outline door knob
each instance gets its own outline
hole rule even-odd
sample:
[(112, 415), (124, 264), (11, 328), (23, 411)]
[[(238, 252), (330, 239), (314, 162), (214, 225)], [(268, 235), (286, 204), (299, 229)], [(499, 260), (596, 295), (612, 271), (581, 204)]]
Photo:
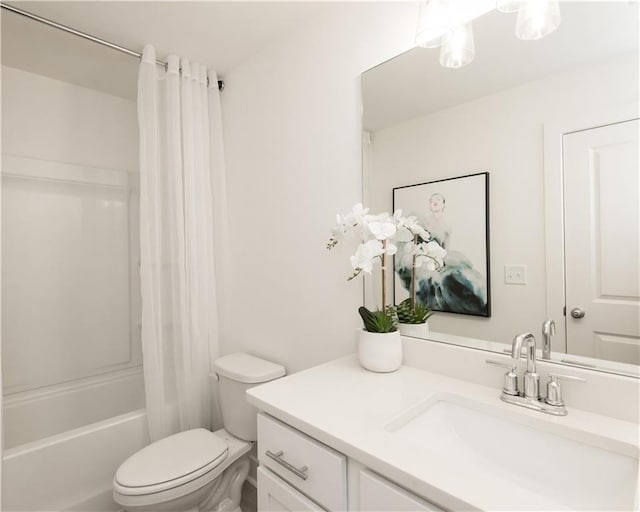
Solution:
[(575, 308), (571, 310), (571, 316), (575, 319), (582, 319), (585, 315), (585, 311), (580, 308)]

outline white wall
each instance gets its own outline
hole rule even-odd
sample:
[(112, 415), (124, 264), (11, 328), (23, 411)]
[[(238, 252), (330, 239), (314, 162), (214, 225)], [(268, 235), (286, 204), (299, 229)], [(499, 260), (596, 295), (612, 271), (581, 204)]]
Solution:
[(224, 292), (228, 299), (221, 345), (222, 354), (242, 350), (283, 363), (292, 372), (354, 351), (355, 329), (361, 325), (356, 310), (362, 300), (362, 283), (345, 281), (351, 270), (348, 257), (356, 247), (344, 245), (331, 253), (324, 248), (337, 212), (348, 210), (361, 199), (361, 119), (360, 74), (367, 69), (410, 48), (415, 29), (416, 3), (356, 3), (341, 5), (269, 47), (224, 77), (227, 85), (223, 97), (223, 111), (229, 204), (232, 287)]
[(2, 153), (52, 161), (131, 171), (138, 171), (138, 133), (136, 103), (118, 97), (2, 65)]
[[(484, 171), (490, 171), (490, 245), (492, 318), (436, 313), (429, 322), (433, 330), (469, 337), (508, 342), (519, 332), (539, 332), (547, 312), (545, 295), (546, 275), (545, 264), (543, 136), (544, 124), (559, 119), (575, 119), (604, 109), (609, 106), (632, 101), (637, 97), (637, 59), (636, 55), (624, 57), (535, 81), (372, 133), (372, 161), (367, 192), (370, 206), (376, 210), (391, 210), (392, 188)], [(526, 264), (528, 282), (526, 286), (504, 284), (504, 264)]]

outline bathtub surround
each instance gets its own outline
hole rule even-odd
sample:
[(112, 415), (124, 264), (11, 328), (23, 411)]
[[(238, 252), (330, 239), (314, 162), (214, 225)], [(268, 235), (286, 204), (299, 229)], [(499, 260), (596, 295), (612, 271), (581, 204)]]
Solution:
[[(72, 312), (57, 324), (58, 331), (44, 329), (36, 322), (29, 322), (29, 330), (39, 329), (46, 335), (37, 337), (47, 351), (58, 345), (61, 349), (52, 357), (32, 358), (22, 345), (16, 353), (6, 330), (17, 321), (6, 310), (18, 298), (3, 292), (3, 364), (10, 366), (12, 378), (4, 372), (2, 492), (2, 510), (63, 510), (77, 504), (77, 510), (107, 510), (111, 495), (110, 480), (120, 461), (148, 443), (144, 405), (144, 392), (137, 321), (127, 322), (128, 312), (119, 313), (111, 326), (99, 330), (97, 337), (83, 324), (83, 339), (58, 335), (62, 331), (81, 327)], [(52, 220), (42, 216), (37, 224), (47, 233), (82, 226), (79, 204), (97, 213), (101, 199), (115, 194), (121, 197), (91, 222), (84, 216), (85, 226), (129, 246), (128, 262), (110, 260), (116, 251), (114, 245), (90, 263), (112, 269), (117, 267), (132, 276), (130, 286), (125, 286), (124, 296), (116, 298), (120, 306), (131, 305), (131, 319), (139, 319), (139, 287), (134, 277), (137, 270), (137, 180), (138, 144), (135, 101), (21, 69), (2, 65), (2, 179), (11, 181), (10, 187), (3, 183), (3, 207), (25, 221), (26, 205), (15, 201), (18, 189), (27, 194), (29, 208), (59, 205)], [(69, 258), (62, 257), (59, 239), (51, 239), (58, 262), (83, 261), (81, 252), (72, 252)], [(3, 231), (3, 252), (17, 252), (18, 246), (7, 243), (6, 236), (18, 226)], [(107, 337), (124, 318), (128, 327), (119, 338)], [(112, 221), (127, 210), (136, 216), (117, 225)], [(35, 240), (34, 256), (45, 253), (45, 240)], [(9, 259), (22, 268), (29, 262), (16, 253)], [(111, 283), (99, 281), (101, 291), (120, 282), (121, 277)], [(22, 231), (21, 246), (34, 226)], [(36, 289), (22, 285), (19, 291), (33, 294)], [(80, 281), (74, 280), (65, 284), (77, 290)], [(83, 307), (99, 298), (87, 295)], [(83, 248), (90, 252), (100, 246), (85, 244)], [(124, 205), (123, 186), (131, 193)], [(41, 290), (43, 281), (30, 280)], [(33, 481), (42, 483), (34, 493)], [(10, 270), (3, 258), (3, 272)], [(70, 268), (67, 275), (78, 276)], [(91, 315), (102, 315), (96, 308)], [(84, 357), (69, 358), (70, 353)], [(63, 189), (67, 194), (55, 195)]]
[(218, 323), (214, 260), (213, 175), (225, 173), (220, 155), (215, 153), (221, 146), (221, 124), (216, 73), (196, 63), (169, 54), (166, 72), (157, 66), (155, 49), (148, 44), (144, 50), (139, 70), (138, 107), (140, 134), (140, 209), (142, 316), (142, 340), (147, 410), (151, 440), (155, 441), (176, 432), (199, 427), (211, 428), (219, 419), (212, 419), (212, 399), (209, 376), (218, 353)]
[(138, 255), (137, 228), (137, 143), (135, 103), (113, 95), (3, 65), (2, 97), (3, 103), (2, 171), (3, 175), (3, 350), (5, 409), (5, 449), (144, 407), (139, 333), (136, 324), (139, 317), (139, 282), (136, 276)]

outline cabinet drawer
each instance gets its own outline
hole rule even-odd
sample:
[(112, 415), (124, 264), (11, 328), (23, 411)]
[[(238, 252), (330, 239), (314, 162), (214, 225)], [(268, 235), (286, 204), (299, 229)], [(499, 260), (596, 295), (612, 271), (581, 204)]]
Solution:
[(281, 512), (285, 511), (298, 512), (324, 512), (321, 508), (292, 487), (266, 469), (258, 468), (257, 472), (258, 490), (258, 510), (261, 512)]
[(347, 510), (346, 468), (346, 457), (333, 449), (286, 425), (260, 412), (258, 416), (258, 451), (260, 464), (268, 468), (326, 509), (334, 511)]
[(385, 479), (367, 470), (360, 471), (359, 494), (359, 510), (366, 512), (386, 512), (390, 511), (399, 512), (414, 512), (418, 511), (437, 512), (444, 512), (440, 508), (426, 501)]

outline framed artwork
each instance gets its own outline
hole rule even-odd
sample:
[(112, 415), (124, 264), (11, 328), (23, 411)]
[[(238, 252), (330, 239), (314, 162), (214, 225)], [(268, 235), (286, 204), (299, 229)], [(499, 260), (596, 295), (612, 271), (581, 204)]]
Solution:
[[(468, 175), (412, 185), (393, 188), (393, 210), (401, 209), (404, 216), (413, 215), (431, 235), (447, 252), (442, 270), (429, 270), (424, 265), (416, 269), (416, 299), (434, 311), (491, 317), (490, 288), (489, 241), (489, 172), (482, 172)], [(409, 297), (411, 284), (411, 264), (398, 257), (394, 257), (394, 299), (396, 304)]]

